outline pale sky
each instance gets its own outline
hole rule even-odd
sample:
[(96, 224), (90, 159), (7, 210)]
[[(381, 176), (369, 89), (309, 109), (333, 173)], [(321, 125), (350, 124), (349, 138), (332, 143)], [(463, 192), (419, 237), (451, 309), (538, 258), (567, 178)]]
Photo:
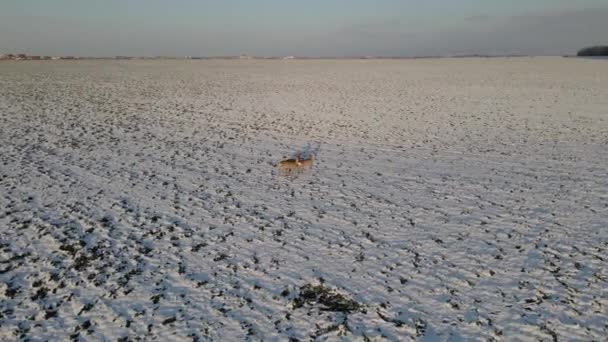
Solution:
[(315, 0), (31, 0), (0, 0), (0, 53), (24, 53), (40, 55), (112, 56), (117, 55), (140, 56), (168, 55), (173, 56), (214, 56), (247, 54), (261, 56), (380, 56), (460, 55), (465, 54), (573, 54), (582, 47), (608, 43), (608, 0)]

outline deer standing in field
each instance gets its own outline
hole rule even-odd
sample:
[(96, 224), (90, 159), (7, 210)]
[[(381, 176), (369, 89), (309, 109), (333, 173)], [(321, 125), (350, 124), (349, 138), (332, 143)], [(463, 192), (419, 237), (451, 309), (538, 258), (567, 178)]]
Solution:
[(316, 155), (319, 149), (319, 145), (315, 150), (310, 151), (310, 143), (304, 151), (300, 151), (295, 154), (292, 158), (284, 160), (278, 163), (279, 174), (284, 176), (289, 175), (293, 175), (312, 168)]

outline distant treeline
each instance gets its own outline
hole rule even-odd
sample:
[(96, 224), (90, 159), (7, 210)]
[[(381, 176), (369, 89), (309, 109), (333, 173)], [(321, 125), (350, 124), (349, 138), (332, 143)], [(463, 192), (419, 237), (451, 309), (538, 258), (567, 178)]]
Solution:
[(578, 56), (608, 56), (608, 46), (595, 46), (593, 47), (584, 48), (578, 52)]

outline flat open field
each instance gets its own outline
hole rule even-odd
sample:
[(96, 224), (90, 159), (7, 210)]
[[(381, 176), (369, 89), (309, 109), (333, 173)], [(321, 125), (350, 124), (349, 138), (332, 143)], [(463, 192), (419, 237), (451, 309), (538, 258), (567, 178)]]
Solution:
[[(608, 333), (608, 61), (539, 57), (481, 59), (260, 61), (256, 60), (0, 62), (0, 340), (31, 338), (35, 340), (257, 340), (524, 340), (603, 340)], [(308, 143), (321, 145), (314, 168), (298, 177), (278, 177), (274, 165)]]

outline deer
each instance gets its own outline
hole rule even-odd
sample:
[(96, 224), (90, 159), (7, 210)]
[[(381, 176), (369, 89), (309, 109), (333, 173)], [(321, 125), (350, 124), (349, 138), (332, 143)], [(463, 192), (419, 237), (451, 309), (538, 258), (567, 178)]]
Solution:
[(308, 146), (307, 150), (308, 152), (306, 157), (302, 151), (295, 154), (293, 158), (288, 159), (278, 162), (279, 175), (293, 175), (312, 168), (316, 155), (319, 149), (319, 147), (312, 151), (310, 150), (310, 146)]

